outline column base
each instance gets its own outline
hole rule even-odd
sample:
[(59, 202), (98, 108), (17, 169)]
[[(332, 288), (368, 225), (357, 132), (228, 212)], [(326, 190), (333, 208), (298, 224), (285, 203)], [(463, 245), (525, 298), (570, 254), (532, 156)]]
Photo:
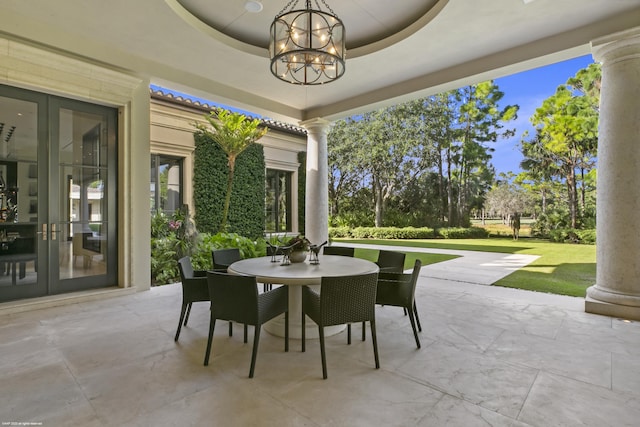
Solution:
[[(597, 285), (587, 289), (587, 296), (585, 299), (585, 312), (589, 313), (633, 320), (640, 320), (640, 306), (623, 304), (622, 302), (627, 302), (633, 304), (637, 304), (638, 300), (638, 296), (617, 294), (611, 294), (598, 288)], [(604, 301), (605, 299), (609, 299), (615, 302)], [(606, 298), (609, 296), (613, 298)]]

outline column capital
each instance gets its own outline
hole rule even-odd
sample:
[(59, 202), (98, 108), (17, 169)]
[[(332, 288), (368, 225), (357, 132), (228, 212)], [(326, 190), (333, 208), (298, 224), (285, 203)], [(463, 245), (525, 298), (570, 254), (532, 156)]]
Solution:
[(640, 58), (640, 26), (632, 29), (616, 33), (591, 41), (591, 49), (595, 60), (600, 62), (607, 63), (636, 58)]
[(323, 131), (327, 133), (334, 123), (330, 121), (323, 118), (319, 118), (315, 118), (299, 122), (299, 125), (310, 131)]

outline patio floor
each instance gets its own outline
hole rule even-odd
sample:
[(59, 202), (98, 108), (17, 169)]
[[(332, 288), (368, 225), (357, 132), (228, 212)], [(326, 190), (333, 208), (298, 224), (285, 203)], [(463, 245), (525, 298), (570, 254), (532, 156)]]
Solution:
[(323, 381), (318, 340), (307, 340), (307, 352), (300, 353), (300, 340), (292, 340), (289, 354), (283, 352), (283, 340), (262, 332), (254, 380), (248, 379), (251, 345), (242, 343), (242, 326), (236, 326), (234, 337), (228, 338), (226, 321), (217, 328), (209, 367), (202, 366), (208, 327), (208, 303), (194, 304), (188, 328), (183, 328), (179, 343), (173, 342), (180, 306), (180, 285), (167, 285), (136, 294), (0, 316), (0, 423), (4, 424), (33, 422), (48, 426), (387, 426), (637, 426), (640, 419), (640, 323), (584, 313), (584, 299), (551, 295), (482, 285), (530, 261), (497, 254), (468, 253), (462, 258), (423, 268), (416, 296), (424, 330), (421, 334), (422, 349), (416, 349), (409, 322), (400, 308), (377, 307), (377, 319), (381, 369), (375, 371), (370, 336), (360, 342), (360, 326), (354, 326), (356, 339), (348, 347), (345, 332), (327, 339), (328, 379)]

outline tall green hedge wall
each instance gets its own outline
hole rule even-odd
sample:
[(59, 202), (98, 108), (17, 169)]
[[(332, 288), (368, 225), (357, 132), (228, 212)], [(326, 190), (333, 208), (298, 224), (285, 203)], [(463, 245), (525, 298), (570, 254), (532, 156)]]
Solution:
[[(254, 239), (263, 236), (265, 220), (265, 166), (263, 145), (257, 144), (251, 144), (236, 160), (233, 186), (228, 219), (228, 232), (236, 233)], [(216, 143), (199, 132), (195, 132), (194, 188), (195, 220), (199, 232), (215, 233), (219, 232), (225, 196), (228, 172), (227, 154)]]
[(300, 165), (298, 169), (298, 211), (299, 231), (303, 234), (305, 231), (305, 210), (306, 202), (305, 204), (306, 196), (305, 198), (306, 188), (306, 152), (298, 152), (298, 161)]

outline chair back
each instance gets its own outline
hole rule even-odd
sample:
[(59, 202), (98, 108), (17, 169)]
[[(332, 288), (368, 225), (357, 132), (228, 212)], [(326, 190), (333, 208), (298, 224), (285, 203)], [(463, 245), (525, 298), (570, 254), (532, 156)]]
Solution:
[(352, 247), (330, 246), (324, 246), (323, 249), (323, 254), (326, 255), (335, 255), (353, 257), (355, 249)]
[(186, 256), (179, 259), (178, 264), (180, 275), (182, 282), (189, 279), (194, 278), (194, 271), (192, 266), (190, 256)]
[(401, 252), (393, 251), (380, 250), (378, 255), (378, 259), (376, 263), (382, 271), (386, 272), (390, 272), (401, 273), (404, 271), (404, 266), (406, 254)]
[(250, 325), (256, 325), (258, 318), (258, 296), (256, 276), (243, 276), (235, 275), (219, 272), (207, 271), (207, 279), (211, 304), (212, 315), (217, 319), (233, 321)]
[(375, 307), (378, 273), (371, 273), (362, 275), (335, 277), (322, 277), (320, 295), (320, 311), (321, 321), (324, 326), (337, 325), (348, 323), (367, 321), (375, 318)]
[(378, 293), (376, 298), (377, 304), (394, 305), (412, 305), (415, 297), (415, 291), (417, 282), (421, 268), (421, 261), (416, 259), (412, 272), (408, 274), (402, 273), (381, 272), (378, 276)]
[(229, 248), (225, 249), (218, 249), (212, 251), (212, 255), (213, 269), (221, 269), (225, 270), (232, 264), (237, 261), (241, 260), (240, 252), (238, 248)]

